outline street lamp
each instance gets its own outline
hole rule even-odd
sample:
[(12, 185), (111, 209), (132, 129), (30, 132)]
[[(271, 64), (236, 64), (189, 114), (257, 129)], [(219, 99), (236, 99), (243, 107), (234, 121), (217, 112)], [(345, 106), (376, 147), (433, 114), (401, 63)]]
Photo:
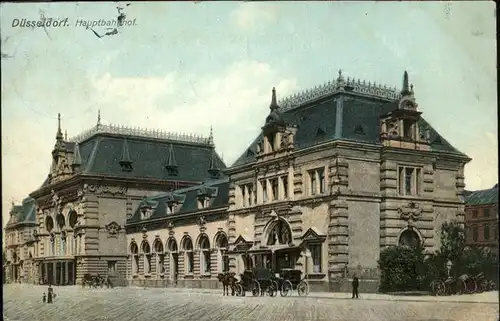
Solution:
[(450, 273), (453, 263), (452, 264), (451, 260), (448, 260), (446, 265), (448, 274), (448, 278), (450, 277)]
[(310, 256), (311, 258), (311, 253), (309, 249), (307, 247), (305, 250), (305, 259), (306, 257), (305, 264), (305, 277), (307, 280), (308, 276), (308, 263)]

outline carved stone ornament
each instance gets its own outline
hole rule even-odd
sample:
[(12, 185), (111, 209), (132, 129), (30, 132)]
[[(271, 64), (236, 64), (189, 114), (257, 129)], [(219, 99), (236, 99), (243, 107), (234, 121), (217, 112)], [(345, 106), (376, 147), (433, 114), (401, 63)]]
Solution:
[(398, 213), (403, 220), (407, 221), (409, 227), (413, 227), (414, 226), (414, 222), (418, 220), (421, 216), (422, 214), (422, 210), (419, 206), (419, 205), (414, 202), (411, 202), (406, 205), (401, 206), (398, 210)]
[(170, 231), (173, 230), (174, 226), (174, 225), (170, 220), (166, 225), (169, 231), (170, 229)]
[(204, 226), (206, 224), (206, 220), (204, 216), (200, 216), (198, 220), (198, 224), (201, 226)]
[(141, 231), (143, 234), (143, 239), (147, 239), (147, 233), (148, 231), (146, 227), (144, 225), (141, 230)]
[(108, 233), (108, 234), (113, 236), (118, 234), (121, 228), (119, 224), (117, 222), (113, 221), (112, 222), (106, 225), (105, 224), (105, 228)]
[(100, 185), (96, 185), (84, 184), (83, 191), (86, 192), (96, 194), (104, 194), (119, 195), (117, 194), (125, 195), (127, 191), (127, 187), (125, 186), (114, 186)]

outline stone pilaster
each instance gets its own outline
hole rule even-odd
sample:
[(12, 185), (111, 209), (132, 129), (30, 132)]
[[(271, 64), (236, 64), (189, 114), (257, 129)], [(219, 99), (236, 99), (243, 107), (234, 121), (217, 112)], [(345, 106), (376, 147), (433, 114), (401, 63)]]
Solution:
[(339, 196), (337, 199), (331, 201), (329, 205), (329, 210), (330, 222), (328, 228), (328, 267), (330, 279), (341, 276), (345, 266), (347, 266), (348, 262), (349, 227), (348, 220), (348, 205), (345, 199)]

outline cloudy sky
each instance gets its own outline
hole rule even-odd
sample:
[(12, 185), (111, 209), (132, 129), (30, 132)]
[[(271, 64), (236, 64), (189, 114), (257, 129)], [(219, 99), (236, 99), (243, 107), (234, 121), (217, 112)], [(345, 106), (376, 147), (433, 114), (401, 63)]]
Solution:
[[(404, 70), (408, 70), (422, 114), (448, 141), (474, 159), (466, 167), (466, 189), (491, 188), (497, 181), (497, 150), (495, 10), (493, 2), (371, 3), (367, 2), (201, 3), (133, 3), (124, 9), (128, 20), (135, 21), (135, 26), (122, 27), (116, 35), (99, 38), (90, 30), (75, 26), (78, 20), (114, 19), (117, 15), (116, 3), (1, 4), (2, 96), (2, 211), (5, 224), (12, 200), (19, 202), (42, 183), (48, 174), (57, 126), (57, 112), (62, 113), (62, 127), (72, 136), (95, 125), (99, 108), (104, 122), (179, 132), (190, 132), (208, 135), (210, 126), (214, 126), (215, 142), (226, 163), (231, 164), (244, 150), (258, 132), (268, 111), (271, 88), (276, 85), (278, 97), (315, 86), (336, 77), (338, 68), (346, 75), (400, 88)], [(28, 28), (13, 27), (13, 19), (39, 20), (41, 16), (59, 19), (68, 18), (69, 27)], [(106, 33), (105, 27), (95, 27), (97, 34)]]

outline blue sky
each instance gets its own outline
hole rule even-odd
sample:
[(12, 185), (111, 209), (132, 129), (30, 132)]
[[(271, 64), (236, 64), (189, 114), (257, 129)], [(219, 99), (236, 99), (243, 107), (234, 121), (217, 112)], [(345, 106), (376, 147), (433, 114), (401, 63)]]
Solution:
[[(71, 137), (95, 125), (99, 108), (104, 122), (178, 132), (190, 132), (208, 135), (210, 126), (214, 127), (216, 147), (228, 164), (233, 162), (258, 133), (268, 110), (271, 88), (276, 85), (279, 97), (318, 85), (335, 78), (340, 68), (345, 75), (400, 88), (404, 70), (408, 70), (422, 115), (453, 145), (474, 159), (466, 167), (466, 189), (490, 188), (497, 182), (496, 48), (494, 2), (319, 2), (245, 3), (241, 2), (207, 3), (133, 3), (124, 9), (128, 20), (136, 19), (136, 25), (122, 27), (117, 35), (98, 38), (90, 30), (74, 26), (77, 20), (115, 19), (117, 15), (116, 3), (1, 4), (2, 53), (11, 56), (2, 60), (2, 198), (4, 223), (12, 200), (18, 202), (41, 184), (49, 170), (57, 125), (57, 113), (61, 112), (63, 129)], [(38, 20), (42, 15), (49, 18), (68, 18), (69, 27), (51, 28), (12, 28), (12, 19)], [(99, 33), (106, 31), (97, 27)]]

